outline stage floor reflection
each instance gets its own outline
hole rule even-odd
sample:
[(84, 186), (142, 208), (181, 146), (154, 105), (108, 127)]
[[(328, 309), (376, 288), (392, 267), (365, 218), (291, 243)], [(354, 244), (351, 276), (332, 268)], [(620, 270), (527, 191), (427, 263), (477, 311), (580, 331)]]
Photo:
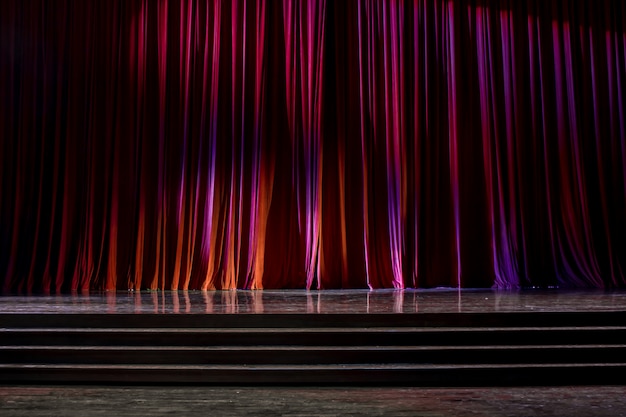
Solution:
[(288, 313), (317, 314), (350, 313), (364, 314), (373, 313), (453, 313), (489, 312), (616, 311), (626, 311), (626, 290), (609, 291), (527, 290), (506, 291), (486, 289), (445, 289), (424, 290), (332, 290), (310, 291), (303, 290), (211, 291), (157, 291), (82, 293), (59, 295), (0, 295), (0, 313), (54, 313), (167, 314), (275, 314)]

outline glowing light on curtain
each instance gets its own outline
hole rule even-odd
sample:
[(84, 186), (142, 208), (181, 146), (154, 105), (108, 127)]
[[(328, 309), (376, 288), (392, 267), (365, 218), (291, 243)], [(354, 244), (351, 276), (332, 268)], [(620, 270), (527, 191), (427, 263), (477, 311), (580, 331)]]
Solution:
[(396, 288), (445, 286), (513, 288), (523, 286), (622, 287), (626, 285), (626, 131), (623, 92), (626, 78), (626, 6), (616, 1), (408, 0), (372, 1), (137, 0), (97, 2), (10, 0), (0, 2), (0, 274), (3, 292), (52, 292), (100, 289)]

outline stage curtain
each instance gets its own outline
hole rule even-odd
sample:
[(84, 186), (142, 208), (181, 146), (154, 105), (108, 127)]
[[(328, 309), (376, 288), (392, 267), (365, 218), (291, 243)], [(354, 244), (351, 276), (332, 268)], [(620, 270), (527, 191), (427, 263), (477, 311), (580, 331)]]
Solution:
[(4, 0), (0, 2), (0, 278), (4, 294), (106, 290), (190, 290), (286, 288), (327, 289), (331, 288), (532, 287), (620, 288), (626, 284), (626, 6), (622, 1), (506, 0), (228, 0)]

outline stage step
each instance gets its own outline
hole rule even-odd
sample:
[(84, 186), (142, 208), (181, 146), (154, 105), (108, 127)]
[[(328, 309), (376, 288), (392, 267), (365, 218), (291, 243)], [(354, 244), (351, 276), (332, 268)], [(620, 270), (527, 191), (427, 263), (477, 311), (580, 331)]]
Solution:
[(413, 347), (409, 346), (393, 347), (363, 346), (341, 347), (327, 346), (307, 347), (287, 346), (255, 347), (225, 346), (206, 348), (176, 347), (147, 347), (124, 346), (110, 347), (88, 346), (79, 348), (72, 346), (0, 346), (0, 354), (3, 363), (26, 364), (122, 364), (177, 365), (214, 364), (279, 365), (300, 364), (304, 365), (329, 364), (388, 364), (405, 363), (466, 365), (471, 364), (538, 364), (595, 363), (600, 359), (606, 363), (619, 363), (626, 360), (626, 345), (556, 346), (537, 345), (533, 346), (482, 346), (472, 347), (428, 346)]
[(391, 365), (370, 364), (352, 365), (296, 365), (284, 366), (270, 365), (250, 366), (245, 365), (221, 366), (199, 365), (190, 366), (176, 365), (151, 366), (147, 365), (35, 365), (0, 364), (0, 374), (2, 383), (70, 384), (155, 385), (266, 385), (367, 386), (397, 385), (408, 386), (493, 386), (606, 385), (623, 385), (626, 363), (612, 364), (598, 363), (581, 365), (576, 363), (555, 365), (476, 365), (472, 366), (399, 364)]
[(258, 384), (377, 385), (384, 384), (417, 385), (506, 385), (623, 384), (626, 380), (626, 319), (621, 311), (595, 313), (539, 313), (535, 315), (511, 313), (467, 314), (396, 314), (354, 315), (344, 314), (216, 315), (19, 314), (0, 315), (0, 381), (6, 383), (207, 384)]
[(584, 327), (506, 328), (453, 328), (400, 328), (396, 327), (376, 328), (265, 328), (240, 328), (234, 329), (220, 328), (200, 329), (90, 328), (49, 328), (2, 328), (1, 345), (28, 346), (32, 345), (115, 346), (151, 346), (155, 345), (182, 346), (222, 346), (226, 345), (247, 346), (281, 346), (287, 344), (309, 346), (327, 345), (332, 346), (359, 346), (363, 345), (390, 346), (410, 345), (415, 346), (433, 346), (528, 345), (537, 344), (537, 340), (546, 345), (620, 344), (626, 341), (626, 327), (609, 326), (592, 328)]

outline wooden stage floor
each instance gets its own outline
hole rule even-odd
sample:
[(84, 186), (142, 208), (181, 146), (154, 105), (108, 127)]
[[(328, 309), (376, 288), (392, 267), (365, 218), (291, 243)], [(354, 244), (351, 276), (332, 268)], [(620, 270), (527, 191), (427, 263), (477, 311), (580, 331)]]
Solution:
[(548, 290), (532, 289), (524, 290), (458, 289), (443, 288), (426, 290), (333, 290), (311, 291), (302, 290), (216, 291), (157, 291), (82, 293), (56, 295), (10, 295), (0, 296), (0, 313), (39, 313), (92, 314), (96, 313), (129, 314), (173, 314), (178, 313), (201, 314), (314, 314), (427, 313), (526, 312), (569, 312), (626, 311), (626, 290)]

